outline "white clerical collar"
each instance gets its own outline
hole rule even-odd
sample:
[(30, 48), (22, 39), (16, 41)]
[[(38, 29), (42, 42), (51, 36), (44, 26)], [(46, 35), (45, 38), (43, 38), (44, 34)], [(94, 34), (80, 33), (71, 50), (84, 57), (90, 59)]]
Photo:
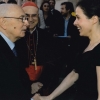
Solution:
[(36, 30), (36, 26), (31, 32), (30, 30), (30, 34), (31, 34)]

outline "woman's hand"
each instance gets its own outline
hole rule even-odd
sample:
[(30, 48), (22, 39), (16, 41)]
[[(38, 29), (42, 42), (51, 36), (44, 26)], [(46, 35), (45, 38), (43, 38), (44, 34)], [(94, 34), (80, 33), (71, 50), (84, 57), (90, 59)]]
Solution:
[(34, 100), (53, 100), (49, 97), (51, 96), (40, 96), (40, 94), (35, 94), (33, 97)]
[(49, 98), (51, 97), (47, 96), (40, 96), (40, 100), (49, 100), (53, 100)]

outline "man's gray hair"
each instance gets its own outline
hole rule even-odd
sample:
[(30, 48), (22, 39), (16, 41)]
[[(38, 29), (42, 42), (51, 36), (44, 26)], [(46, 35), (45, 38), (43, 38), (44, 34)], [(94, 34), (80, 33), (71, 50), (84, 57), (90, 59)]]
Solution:
[[(16, 6), (16, 4), (0, 4), (0, 17), (9, 17), (10, 13), (13, 13), (13, 11), (12, 7)], [(12, 11), (11, 12), (11, 10), (12, 10)]]

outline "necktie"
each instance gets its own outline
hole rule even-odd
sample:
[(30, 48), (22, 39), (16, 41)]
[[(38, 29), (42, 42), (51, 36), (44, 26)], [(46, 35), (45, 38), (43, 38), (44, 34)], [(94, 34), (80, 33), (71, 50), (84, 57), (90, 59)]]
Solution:
[(17, 53), (15, 47), (14, 47), (12, 51), (13, 51), (14, 54), (17, 58)]

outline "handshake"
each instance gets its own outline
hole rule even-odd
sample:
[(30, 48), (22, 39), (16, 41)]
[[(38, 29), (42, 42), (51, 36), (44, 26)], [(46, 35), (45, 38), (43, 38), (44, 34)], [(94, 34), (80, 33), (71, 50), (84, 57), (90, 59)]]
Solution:
[(33, 100), (53, 100), (49, 98), (51, 97), (49, 96), (40, 96), (40, 94), (38, 94), (35, 92), (39, 92), (37, 91), (42, 88), (43, 84), (39, 82), (35, 82), (37, 83), (33, 83), (31, 86), (31, 94), (33, 94), (36, 93), (32, 98), (30, 99)]

